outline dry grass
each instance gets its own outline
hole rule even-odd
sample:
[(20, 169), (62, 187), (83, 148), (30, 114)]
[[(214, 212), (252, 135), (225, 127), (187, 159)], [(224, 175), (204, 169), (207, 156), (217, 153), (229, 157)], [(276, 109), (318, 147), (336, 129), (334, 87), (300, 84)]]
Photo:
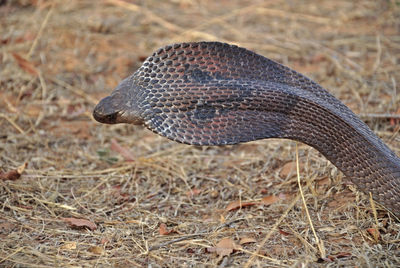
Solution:
[[(0, 7), (0, 170), (6, 172), (28, 163), (21, 177), (16, 180), (0, 180), (0, 265), (8, 267), (105, 267), (109, 266), (134, 267), (218, 266), (285, 267), (395, 267), (400, 265), (400, 224), (378, 205), (376, 218), (368, 197), (361, 194), (324, 158), (309, 146), (299, 145), (300, 170), (304, 196), (316, 234), (312, 231), (300, 197), (295, 174), (295, 142), (280, 140), (264, 140), (236, 146), (199, 148), (171, 142), (139, 127), (124, 125), (100, 125), (92, 119), (91, 112), (96, 102), (111, 91), (121, 79), (131, 74), (152, 51), (168, 43), (199, 40), (218, 40), (241, 45), (292, 67), (319, 82), (364, 118), (393, 150), (400, 156), (399, 121), (388, 118), (388, 114), (399, 112), (400, 94), (395, 93), (400, 83), (400, 4), (398, 0), (386, 1), (280, 1), (201, 1), (182, 0), (160, 1), (77, 1), (5, 0)], [(256, 204), (227, 212), (226, 207), (233, 201), (258, 200), (263, 197), (283, 194), (287, 197), (268, 206)], [(211, 250), (225, 236), (239, 244), (240, 238), (248, 238), (253, 243), (244, 243), (231, 254), (222, 257)], [(97, 224), (96, 230), (74, 228), (62, 218), (86, 219)], [(125, 161), (126, 156), (116, 144), (131, 152), (133, 161)], [(159, 234), (162, 222), (173, 232), (165, 235)]]

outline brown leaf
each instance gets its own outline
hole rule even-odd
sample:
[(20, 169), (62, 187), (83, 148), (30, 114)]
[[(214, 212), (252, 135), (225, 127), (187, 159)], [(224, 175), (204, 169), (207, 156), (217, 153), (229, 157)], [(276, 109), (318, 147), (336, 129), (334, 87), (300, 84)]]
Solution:
[(240, 249), (240, 246), (236, 245), (232, 239), (230, 238), (223, 238), (223, 239), (219, 241), (215, 247), (212, 247), (207, 250), (210, 252), (215, 252), (221, 257), (230, 255), (235, 250)]
[(97, 229), (97, 225), (94, 223), (90, 221), (85, 219), (69, 218), (62, 218), (62, 220), (69, 224), (73, 227), (83, 228), (85, 227), (91, 230), (95, 230)]
[(168, 230), (166, 225), (165, 223), (161, 223), (159, 229), (160, 236), (161, 235), (167, 235), (172, 233), (176, 233), (176, 231), (174, 229)]
[(199, 195), (201, 192), (201, 190), (196, 188), (195, 188), (191, 189), (192, 190), (186, 192), (186, 194), (189, 198), (193, 198), (195, 196)]
[(349, 257), (353, 256), (350, 254), (352, 253), (344, 252), (340, 252), (334, 255), (329, 255), (325, 257), (327, 258), (320, 258), (324, 261), (329, 262), (333, 262), (337, 259)]
[(352, 254), (348, 252), (340, 252), (336, 254), (335, 257), (339, 259), (340, 258), (344, 258), (353, 256), (352, 255)]
[(263, 197), (261, 200), (261, 204), (266, 205), (270, 205), (275, 203), (281, 199), (279, 196), (271, 195), (269, 196)]
[(15, 180), (19, 178), (22, 175), (18, 173), (17, 170), (11, 170), (11, 171), (0, 173), (0, 179), (3, 180)]
[(333, 256), (329, 255), (330, 256), (320, 258), (319, 257), (318, 262), (326, 262), (330, 263), (334, 261), (335, 258)]
[(25, 59), (23, 57), (16, 53), (12, 53), (13, 56), (17, 62), (20, 68), (29, 73), (33, 75), (38, 76), (38, 72), (37, 70), (32, 63)]
[[(391, 126), (395, 126), (395, 125), (399, 124), (400, 120), (398, 119), (396, 119), (392, 117), (391, 119), (390, 117), (390, 124)], [(400, 113), (400, 108), (393, 114), (395, 115), (399, 115)]]
[(316, 180), (317, 185), (322, 187), (325, 186), (329, 186), (331, 182), (329, 177), (323, 177), (323, 178)]
[(260, 203), (258, 202), (251, 201), (249, 202), (241, 202), (239, 199), (238, 201), (234, 201), (229, 204), (228, 205), (225, 210), (226, 211), (236, 210), (237, 209), (249, 206), (257, 205)]
[(126, 161), (134, 161), (135, 157), (133, 155), (128, 149), (121, 146), (115, 139), (111, 139), (111, 150), (112, 150), (121, 154), (125, 160)]
[(282, 178), (286, 178), (290, 175), (291, 175), (295, 174), (296, 170), (296, 163), (294, 160), (293, 162), (289, 162), (283, 165), (282, 169), (280, 170), (279, 175)]
[(287, 232), (280, 229), (279, 228), (279, 233), (285, 236), (287, 236), (291, 234)]
[(43, 110), (43, 109), (42, 105), (38, 105), (38, 104), (31, 103), (29, 106), (25, 107), (24, 108), (24, 113), (31, 117), (35, 117), (35, 118), (39, 116), (39, 115)]
[(255, 239), (251, 237), (243, 237), (242, 239), (241, 237), (239, 244), (241, 245), (251, 243), (255, 243), (257, 242), (256, 239)]
[(11, 170), (7, 172), (4, 172), (0, 173), (0, 180), (14, 180), (19, 179), (22, 174), (27, 166), (27, 162), (25, 163), (17, 168), (18, 169)]
[(98, 246), (93, 246), (89, 248), (88, 251), (95, 254), (100, 255), (103, 253), (103, 248)]
[(375, 228), (368, 228), (367, 231), (374, 239), (376, 241), (378, 241), (380, 237), (380, 235), (379, 230), (378, 230)]

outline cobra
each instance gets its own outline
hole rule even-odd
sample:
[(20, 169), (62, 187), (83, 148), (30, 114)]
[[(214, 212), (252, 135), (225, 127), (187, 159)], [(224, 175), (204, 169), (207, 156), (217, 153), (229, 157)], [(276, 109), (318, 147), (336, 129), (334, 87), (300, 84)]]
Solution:
[(121, 82), (111, 95), (101, 100), (94, 110), (93, 115), (97, 121), (108, 124), (127, 123), (145, 126), (152, 131), (165, 137), (178, 142), (195, 145), (221, 145), (234, 144), (269, 138), (282, 138), (296, 140), (311, 146), (320, 152), (352, 181), (364, 193), (372, 193), (373, 198), (396, 215), (400, 217), (400, 160), (350, 109), (319, 85), (303, 75), (289, 68), (246, 49), (220, 42), (196, 42), (170, 45), (160, 49), (146, 59), (142, 66), (132, 75)]

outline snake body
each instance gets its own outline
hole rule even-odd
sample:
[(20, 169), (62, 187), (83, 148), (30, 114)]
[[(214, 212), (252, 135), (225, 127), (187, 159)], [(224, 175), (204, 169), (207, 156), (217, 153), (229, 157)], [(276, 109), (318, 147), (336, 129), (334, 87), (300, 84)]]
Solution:
[(132, 75), (121, 82), (111, 95), (101, 100), (94, 110), (94, 118), (101, 123), (129, 123), (143, 125), (154, 132), (178, 142), (196, 145), (217, 145), (234, 144), (268, 138), (284, 138), (300, 141), (317, 149), (365, 193), (371, 192), (375, 200), (382, 204), (396, 215), (400, 217), (400, 160), (350, 109), (319, 85), (303, 75), (289, 68), (248, 50), (232, 45), (216, 42), (197, 42), (176, 44), (162, 48), (146, 59), (142, 66)]

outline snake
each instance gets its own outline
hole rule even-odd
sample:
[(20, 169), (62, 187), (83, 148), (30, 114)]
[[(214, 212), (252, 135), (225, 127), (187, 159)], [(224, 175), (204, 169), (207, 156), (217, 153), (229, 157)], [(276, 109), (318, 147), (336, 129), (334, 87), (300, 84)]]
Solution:
[(395, 215), (400, 217), (400, 159), (357, 115), (320, 85), (303, 75), (281, 64), (239, 46), (218, 42), (189, 42), (169, 45), (159, 49), (146, 59), (140, 68), (130, 76), (121, 81), (110, 95), (100, 100), (93, 112), (94, 119), (101, 123), (110, 124), (125, 123), (144, 126), (156, 133), (169, 139), (185, 144), (205, 146), (229, 145), (270, 138), (279, 138), (295, 140), (315, 148), (343, 173), (362, 192), (372, 195), (373, 199)]

